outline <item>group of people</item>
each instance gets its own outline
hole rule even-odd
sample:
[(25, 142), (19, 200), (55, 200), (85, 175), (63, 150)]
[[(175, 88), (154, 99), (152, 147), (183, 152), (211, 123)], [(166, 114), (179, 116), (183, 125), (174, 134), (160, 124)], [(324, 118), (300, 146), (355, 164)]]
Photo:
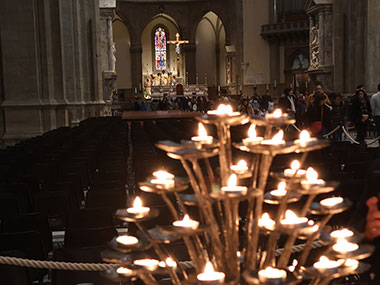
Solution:
[[(149, 110), (153, 111), (162, 110), (178, 110), (190, 112), (196, 112), (196, 111), (204, 113), (213, 108), (212, 102), (207, 97), (199, 96), (188, 97), (184, 96), (174, 98), (170, 97), (164, 95), (161, 99), (155, 99), (148, 101), (135, 102), (135, 110), (142, 110), (140, 111)], [(145, 102), (149, 102), (148, 104)]]
[[(368, 98), (364, 85), (359, 85), (356, 90), (354, 96), (349, 100), (344, 100), (341, 94), (333, 92), (325, 93), (321, 83), (316, 83), (315, 91), (306, 98), (301, 94), (297, 97), (294, 94), (293, 90), (290, 88), (285, 89), (279, 101), (279, 107), (285, 112), (294, 114), (298, 126), (304, 128), (309, 128), (315, 136), (320, 137), (333, 130), (338, 126), (343, 126), (347, 128), (349, 121), (355, 127), (357, 134), (356, 140), (360, 143), (364, 143), (368, 129), (374, 122), (374, 118), (377, 120), (378, 134), (380, 134), (379, 125), (380, 127), (380, 92), (372, 96), (371, 101)], [(337, 140), (341, 140), (342, 134), (342, 130), (340, 129), (332, 134), (332, 139)]]

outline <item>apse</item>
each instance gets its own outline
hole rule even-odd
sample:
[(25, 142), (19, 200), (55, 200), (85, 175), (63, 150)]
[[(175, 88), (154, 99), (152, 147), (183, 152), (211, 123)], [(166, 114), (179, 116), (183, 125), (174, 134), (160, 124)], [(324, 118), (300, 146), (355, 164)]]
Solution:
[(213, 12), (209, 12), (203, 16), (198, 25), (196, 32), (196, 67), (199, 79), (199, 83), (205, 83), (205, 74), (207, 74), (207, 82), (208, 86), (222, 86), (226, 85), (226, 63), (225, 59), (226, 55), (225, 48), (225, 31), (224, 26), (220, 18)]
[[(152, 18), (152, 20), (148, 23), (143, 31), (141, 39), (142, 45), (142, 69), (143, 75), (163, 73), (171, 72), (175, 74), (177, 72), (176, 67), (176, 60), (175, 45), (168, 44), (168, 41), (175, 40), (175, 36), (179, 31), (176, 21), (171, 17), (165, 14), (159, 14)], [(184, 62), (182, 59), (181, 65), (183, 68)]]

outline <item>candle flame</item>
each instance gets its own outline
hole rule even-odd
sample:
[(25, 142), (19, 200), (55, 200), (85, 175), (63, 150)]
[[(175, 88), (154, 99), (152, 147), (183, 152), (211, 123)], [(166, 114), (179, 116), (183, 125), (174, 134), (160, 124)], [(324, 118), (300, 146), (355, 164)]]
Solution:
[(328, 262), (329, 260), (329, 258), (325, 256), (321, 256), (319, 260), (321, 262)]
[(255, 125), (253, 124), (252, 123), (248, 131), (248, 137), (251, 138), (256, 138), (257, 134), (255, 129)]
[(293, 160), (291, 164), (291, 169), (294, 171), (298, 170), (300, 167), (300, 162), (297, 160)]
[(275, 118), (280, 118), (282, 115), (282, 110), (280, 109), (276, 109), (275, 111), (274, 109), (273, 116)]
[(172, 258), (168, 257), (165, 261), (166, 265), (169, 267), (176, 267), (177, 265), (177, 264)]
[(215, 272), (214, 269), (214, 268), (211, 262), (209, 260), (206, 264), (204, 271), (204, 273), (211, 273)]
[(237, 186), (237, 175), (235, 174), (233, 174), (229, 177), (228, 182), (228, 186), (230, 187)]
[(286, 182), (283, 181), (279, 183), (278, 186), (278, 190), (283, 191), (285, 190), (286, 186)]
[(229, 114), (233, 113), (232, 106), (227, 104), (220, 104), (217, 109), (218, 113), (223, 114)]
[(280, 130), (277, 134), (273, 136), (272, 140), (275, 142), (281, 142), (283, 139), (284, 134), (283, 130)]
[(285, 215), (285, 219), (288, 220), (298, 219), (298, 216), (291, 210), (286, 210)]
[(307, 130), (303, 130), (300, 134), (299, 138), (301, 142), (305, 142), (310, 141), (310, 135), (308, 131)]
[(318, 173), (311, 167), (310, 166), (307, 170), (306, 175), (307, 180), (310, 181), (316, 181), (318, 178)]
[(185, 214), (185, 215), (182, 221), (187, 222), (191, 220), (188, 214)]
[(139, 196), (137, 196), (134, 201), (133, 206), (135, 208), (142, 208), (142, 202)]
[(164, 180), (169, 180), (174, 179), (174, 175), (164, 170), (160, 170), (153, 172), (153, 177), (154, 175), (157, 179)]
[(289, 269), (290, 272), (294, 272), (295, 269), (298, 263), (299, 262), (295, 259), (293, 259), (292, 264), (293, 265), (290, 265), (288, 269)]
[(334, 238), (342, 237), (345, 238), (353, 236), (354, 232), (346, 228), (344, 228), (340, 230), (336, 230), (332, 232), (331, 233), (330, 235)]
[(203, 124), (201, 123), (199, 123), (198, 126), (198, 131), (199, 137), (207, 137), (208, 135), (206, 130)]
[(258, 226), (261, 227), (266, 227), (266, 226), (270, 228), (273, 228), (274, 226), (275, 221), (271, 219), (271, 218), (267, 212), (265, 212), (265, 214), (264, 212), (262, 216), (258, 221)]
[(245, 160), (240, 160), (237, 164), (237, 166), (243, 169), (247, 168), (247, 164)]

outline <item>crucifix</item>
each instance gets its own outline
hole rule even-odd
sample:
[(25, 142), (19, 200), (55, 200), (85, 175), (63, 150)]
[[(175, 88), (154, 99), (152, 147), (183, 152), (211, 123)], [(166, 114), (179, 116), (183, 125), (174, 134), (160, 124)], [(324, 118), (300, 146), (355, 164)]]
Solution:
[(179, 33), (176, 33), (176, 40), (172, 41), (168, 41), (169, 44), (175, 44), (176, 46), (177, 64), (177, 77), (180, 77), (180, 45), (182, 44), (186, 44), (190, 42), (187, 40), (180, 40), (180, 36)]

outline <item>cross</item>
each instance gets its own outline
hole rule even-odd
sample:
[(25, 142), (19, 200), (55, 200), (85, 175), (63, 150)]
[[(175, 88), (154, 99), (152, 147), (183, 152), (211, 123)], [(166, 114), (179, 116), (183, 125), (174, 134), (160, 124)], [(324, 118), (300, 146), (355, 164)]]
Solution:
[(172, 41), (168, 41), (169, 44), (175, 44), (176, 46), (177, 64), (177, 77), (180, 77), (180, 45), (182, 44), (186, 44), (190, 42), (187, 40), (180, 40), (180, 36), (179, 33), (176, 33), (176, 40)]

